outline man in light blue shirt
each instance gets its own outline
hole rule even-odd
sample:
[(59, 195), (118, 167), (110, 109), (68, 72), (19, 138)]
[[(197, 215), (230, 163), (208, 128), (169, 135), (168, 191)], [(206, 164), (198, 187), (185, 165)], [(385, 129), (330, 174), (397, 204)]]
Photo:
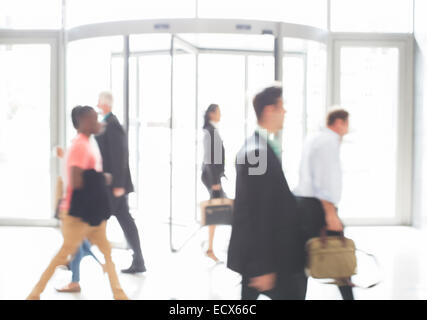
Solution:
[[(343, 136), (347, 134), (349, 130), (349, 113), (341, 109), (330, 112), (327, 117), (327, 127), (313, 137), (307, 140), (304, 146), (301, 160), (299, 184), (294, 191), (294, 195), (297, 196), (297, 201), (300, 215), (302, 215), (304, 235), (307, 238), (319, 236), (321, 228), (325, 227), (327, 236), (337, 236), (343, 234), (343, 225), (340, 220), (337, 213), (342, 191), (342, 171), (340, 157), (340, 147)], [(344, 300), (354, 300), (354, 298), (350, 279), (335, 279)]]
[(342, 171), (340, 157), (340, 147), (343, 136), (348, 133), (349, 123), (349, 114), (344, 110), (336, 110), (328, 114), (327, 121), (327, 127), (311, 138), (307, 140), (304, 146), (301, 161), (299, 176), (299, 183), (293, 193), (297, 196), (315, 198), (319, 199), (325, 212), (326, 224), (327, 230), (334, 231), (343, 231), (343, 226), (337, 215), (337, 208), (341, 198), (342, 188)]

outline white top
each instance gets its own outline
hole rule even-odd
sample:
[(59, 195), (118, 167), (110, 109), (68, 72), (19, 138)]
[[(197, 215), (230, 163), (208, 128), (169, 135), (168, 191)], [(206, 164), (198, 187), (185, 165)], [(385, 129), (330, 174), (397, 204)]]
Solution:
[(219, 123), (218, 122), (210, 121), (209, 120), (210, 124), (216, 129), (219, 129)]
[(342, 170), (340, 160), (340, 155), (341, 137), (336, 133), (328, 128), (325, 129), (306, 141), (303, 149), (299, 175), (299, 183), (294, 192), (295, 196), (312, 197), (330, 202), (337, 206), (341, 198), (342, 188)]

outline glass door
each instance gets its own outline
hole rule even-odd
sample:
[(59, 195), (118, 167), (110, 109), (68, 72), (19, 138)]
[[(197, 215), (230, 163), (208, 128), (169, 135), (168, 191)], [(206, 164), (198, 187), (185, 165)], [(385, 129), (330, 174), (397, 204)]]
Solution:
[[(234, 198), (235, 186), (235, 158), (236, 154), (243, 144), (245, 136), (245, 56), (213, 53), (205, 53), (199, 55), (199, 74), (198, 89), (199, 93), (198, 106), (199, 119), (198, 123), (198, 150), (199, 160), (197, 177), (198, 189), (198, 197), (197, 202), (201, 202), (209, 199), (209, 192), (201, 180), (203, 156), (204, 154), (203, 142), (204, 130), (202, 130), (204, 114), (210, 104), (218, 104), (221, 111), (221, 119), (218, 126), (218, 130), (224, 143), (225, 153), (225, 174), (228, 179), (222, 179), (222, 186), (228, 197)], [(227, 76), (224, 75), (224, 70), (227, 70)]]
[(343, 191), (342, 198), (339, 208), (341, 217), (347, 222), (390, 223), (399, 223), (400, 219), (397, 212), (398, 204), (401, 199), (397, 191), (398, 167), (398, 154), (400, 126), (398, 121), (401, 93), (401, 87), (399, 77), (401, 61), (401, 51), (399, 45), (372, 45), (361, 43), (351, 43), (337, 42), (335, 50), (336, 64), (335, 85), (337, 89), (335, 99), (341, 107), (349, 111), (350, 115), (350, 133), (344, 137), (341, 153), (343, 173)]
[(283, 145), (282, 164), (285, 175), (291, 190), (296, 187), (298, 182), (300, 161), (304, 139), (307, 131), (306, 126), (306, 115), (307, 111), (306, 104), (306, 64), (307, 62), (305, 53), (285, 53), (283, 60), (283, 90), (284, 104), (286, 111), (283, 133), (283, 137), (282, 141)]
[(183, 40), (174, 34), (171, 41), (171, 92), (170, 153), (171, 174), (170, 179), (170, 246), (172, 251), (176, 251), (184, 245), (200, 226), (197, 221), (196, 182), (197, 163), (196, 154), (197, 126), (196, 93), (197, 71), (197, 49), (188, 42)]
[(210, 104), (218, 104), (221, 111), (221, 118), (218, 129), (223, 141), (225, 150), (225, 172), (226, 178), (222, 179), (222, 186), (230, 199), (235, 197), (235, 161), (237, 153), (243, 145), (246, 137), (253, 134), (256, 124), (256, 118), (252, 103), (253, 96), (264, 88), (274, 83), (274, 59), (273, 55), (274, 39), (271, 35), (201, 34), (186, 35), (186, 38), (196, 43), (200, 53), (198, 63), (198, 139), (199, 143), (198, 156), (199, 161), (197, 178), (198, 188), (198, 202), (209, 200), (209, 193), (201, 181), (203, 152), (202, 144), (203, 138), (203, 115)]
[(51, 154), (51, 57), (51, 45), (46, 43), (34, 44), (0, 44), (0, 194), (2, 195), (0, 205), (0, 219), (35, 220), (48, 220), (52, 218), (54, 205), (51, 201), (51, 166), (56, 160)]
[[(129, 131), (130, 161), (131, 171), (134, 178), (135, 192), (130, 202), (140, 218), (165, 222), (169, 220), (170, 184), (170, 128), (171, 72), (170, 68), (171, 58), (168, 51), (157, 54), (141, 54), (130, 58), (130, 126)], [(152, 194), (161, 196), (153, 197)]]

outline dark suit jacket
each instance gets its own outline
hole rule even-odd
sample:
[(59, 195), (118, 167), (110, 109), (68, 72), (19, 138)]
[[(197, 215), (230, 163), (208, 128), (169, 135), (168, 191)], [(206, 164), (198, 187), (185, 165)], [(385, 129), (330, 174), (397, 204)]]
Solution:
[[(303, 271), (304, 265), (304, 245), (302, 239), (296, 205), (296, 200), (290, 191), (279, 160), (274, 152), (264, 139), (256, 133), (246, 141), (246, 145), (239, 151), (236, 161), (237, 176), (236, 185), (236, 193), (234, 205), (234, 216), (228, 254), (228, 267), (246, 277), (253, 277), (275, 272), (284, 275)], [(260, 155), (260, 152), (265, 152), (267, 156), (265, 173), (260, 175), (250, 175), (248, 170), (259, 166), (250, 163), (252, 157)]]
[(134, 188), (132, 183), (129, 166), (129, 156), (127, 136), (123, 128), (116, 117), (112, 113), (106, 120), (105, 131), (99, 135), (95, 137), (98, 143), (103, 160), (103, 168), (104, 172), (111, 173), (113, 178), (111, 188), (125, 188), (126, 193), (134, 192)]
[(72, 195), (69, 212), (69, 215), (81, 218), (85, 222), (92, 226), (98, 226), (103, 220), (107, 220), (110, 216), (111, 210), (111, 204), (109, 195), (109, 191), (107, 187), (104, 174), (91, 169), (83, 171), (83, 185), (82, 189), (74, 190)]
[[(225, 151), (222, 140), (217, 130), (209, 123), (205, 129), (204, 144), (204, 152), (203, 167), (202, 169), (208, 180), (210, 185), (221, 184), (221, 179), (224, 175), (225, 161)], [(220, 159), (219, 155), (215, 155), (220, 149), (222, 154)], [(215, 158), (218, 158), (216, 162), (215, 164)]]

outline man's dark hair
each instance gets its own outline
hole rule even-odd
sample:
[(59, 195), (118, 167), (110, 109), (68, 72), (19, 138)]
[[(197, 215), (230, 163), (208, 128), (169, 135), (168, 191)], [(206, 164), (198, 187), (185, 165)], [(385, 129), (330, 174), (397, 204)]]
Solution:
[(283, 93), (282, 87), (278, 86), (273, 86), (264, 89), (254, 97), (253, 102), (254, 109), (258, 120), (260, 120), (262, 116), (263, 111), (266, 106), (276, 104), (278, 99), (282, 97), (282, 91)]
[(342, 109), (338, 109), (330, 112), (327, 117), (327, 126), (330, 126), (334, 124), (337, 119), (340, 119), (344, 121), (347, 121), (349, 114), (346, 110)]
[(88, 106), (77, 106), (72, 109), (71, 116), (73, 127), (77, 130), (78, 130), (81, 118), (88, 113), (95, 110), (92, 107)]

